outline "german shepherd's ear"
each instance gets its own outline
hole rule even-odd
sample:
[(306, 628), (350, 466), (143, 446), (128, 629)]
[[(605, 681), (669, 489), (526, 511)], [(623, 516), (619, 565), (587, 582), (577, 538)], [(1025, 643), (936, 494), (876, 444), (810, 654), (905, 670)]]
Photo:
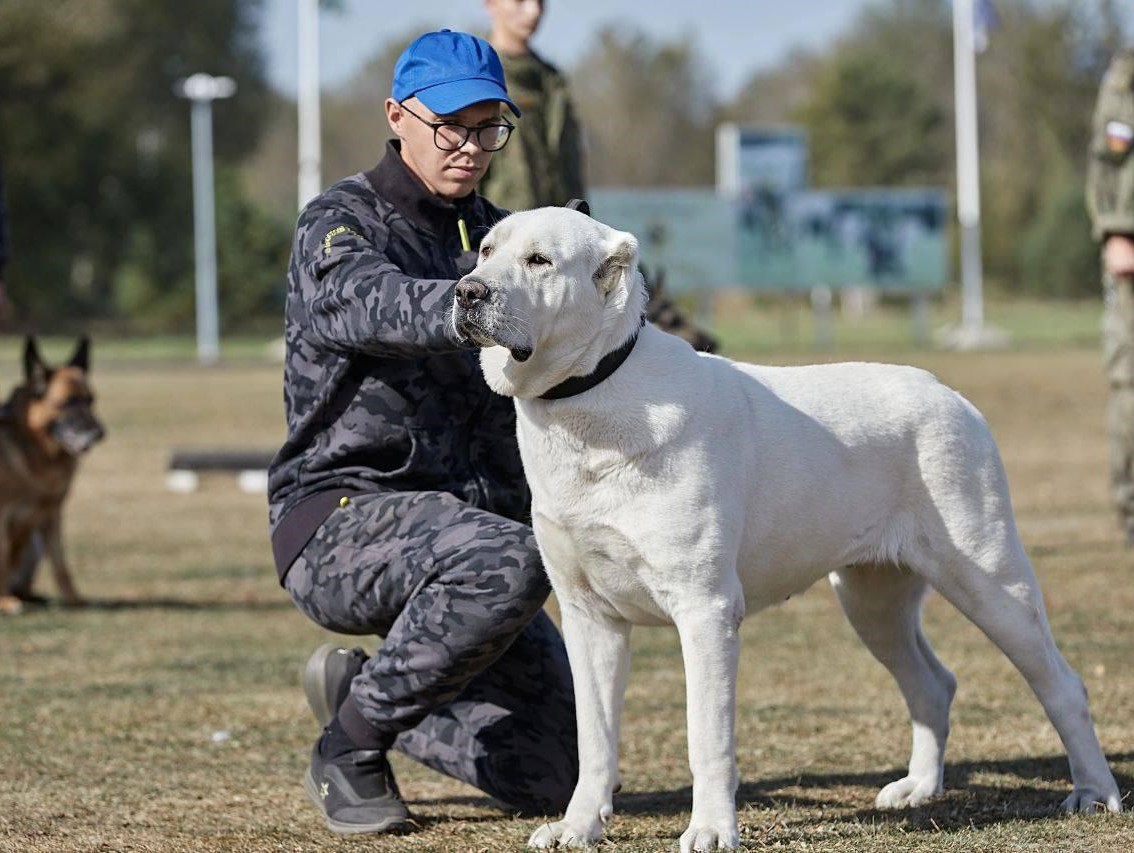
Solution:
[(69, 367), (76, 367), (85, 372), (89, 372), (89, 360), (90, 340), (88, 336), (82, 336), (79, 340), (73, 353), (68, 363)]
[(35, 338), (29, 335), (25, 339), (24, 358), (24, 366), (25, 382), (34, 394), (39, 395), (45, 392), (50, 374), (50, 370), (40, 355)]

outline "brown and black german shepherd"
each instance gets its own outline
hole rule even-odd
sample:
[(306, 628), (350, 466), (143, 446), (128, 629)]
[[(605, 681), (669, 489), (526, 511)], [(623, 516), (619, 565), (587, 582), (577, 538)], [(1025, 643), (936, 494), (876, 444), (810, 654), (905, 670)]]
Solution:
[[(24, 352), (24, 379), (0, 409), (0, 614), (21, 612), (23, 600), (31, 598), (31, 587), (38, 551), (38, 538), (52, 564), (56, 585), (65, 604), (82, 604), (64, 557), (61, 535), (61, 512), (80, 456), (104, 436), (104, 428), (93, 413), (94, 398), (88, 383), (90, 339), (82, 337), (66, 366), (54, 368), (43, 362), (34, 337), (27, 337)], [(15, 573), (23, 562), (25, 572)]]

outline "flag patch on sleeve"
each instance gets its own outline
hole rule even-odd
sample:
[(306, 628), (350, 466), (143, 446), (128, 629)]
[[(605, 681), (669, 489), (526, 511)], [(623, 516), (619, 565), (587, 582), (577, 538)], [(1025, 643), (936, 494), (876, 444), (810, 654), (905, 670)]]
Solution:
[(1118, 121), (1108, 121), (1105, 130), (1107, 147), (1110, 152), (1116, 154), (1126, 154), (1134, 141), (1134, 129), (1128, 124)]

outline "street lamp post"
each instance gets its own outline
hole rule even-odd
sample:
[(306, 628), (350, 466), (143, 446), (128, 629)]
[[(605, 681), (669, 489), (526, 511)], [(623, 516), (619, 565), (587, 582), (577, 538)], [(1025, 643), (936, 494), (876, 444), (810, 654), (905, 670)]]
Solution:
[(216, 235), (212, 141), (212, 101), (229, 97), (236, 93), (236, 83), (230, 78), (198, 73), (178, 82), (175, 93), (191, 101), (191, 136), (194, 215), (196, 326), (198, 359), (203, 365), (215, 364), (219, 358), (219, 329), (217, 287)]

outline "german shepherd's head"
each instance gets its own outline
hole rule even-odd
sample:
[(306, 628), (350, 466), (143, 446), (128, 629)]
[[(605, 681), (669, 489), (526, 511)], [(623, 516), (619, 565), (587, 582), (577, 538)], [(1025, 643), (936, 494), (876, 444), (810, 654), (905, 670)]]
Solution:
[(14, 392), (12, 402), (18, 408), (23, 409), (21, 420), (42, 448), (50, 454), (61, 451), (71, 456), (79, 456), (104, 437), (105, 430), (93, 412), (94, 397), (88, 383), (90, 339), (82, 336), (66, 366), (51, 367), (43, 360), (34, 337), (28, 335), (24, 349), (24, 383)]

